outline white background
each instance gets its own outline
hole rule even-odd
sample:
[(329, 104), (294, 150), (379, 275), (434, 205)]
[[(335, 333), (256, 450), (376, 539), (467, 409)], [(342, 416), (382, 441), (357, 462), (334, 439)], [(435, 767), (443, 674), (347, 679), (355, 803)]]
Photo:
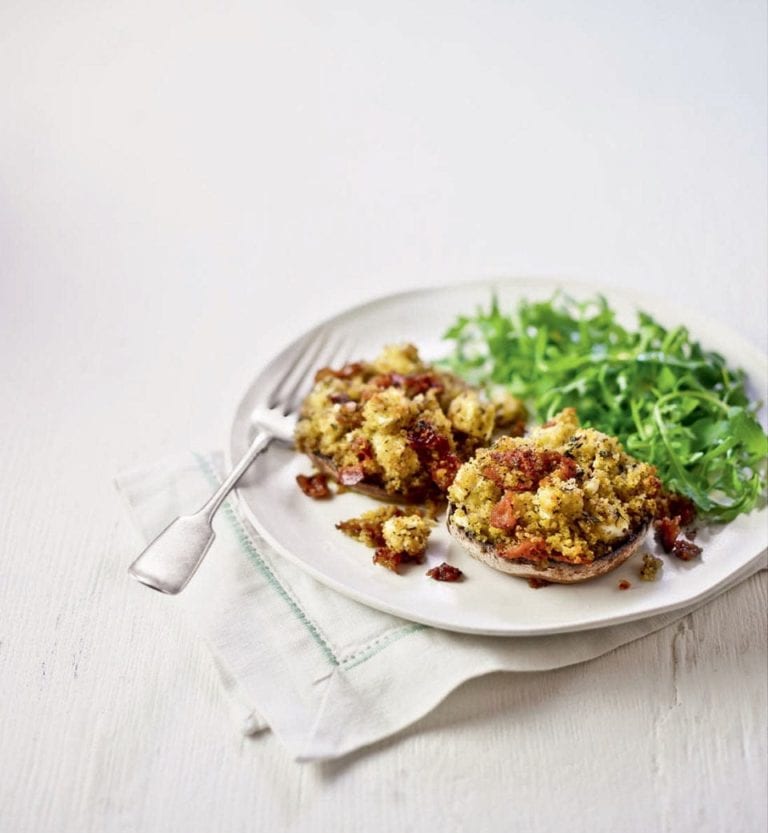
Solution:
[(349, 304), (396, 289), (499, 275), (564, 276), (650, 291), (729, 323), (765, 350), (767, 305), (766, 8), (763, 2), (275, 2), (5, 2), (0, 3), (0, 387), (0, 831), (463, 830), (553, 830), (763, 830), (766, 824), (766, 578), (765, 573), (666, 631), (584, 666), (522, 678), (500, 675), (467, 685), (412, 730), (341, 763), (316, 767), (293, 764), (271, 735), (244, 741), (232, 730), (208, 655), (186, 630), (172, 603), (130, 583), (124, 571), (137, 546), (109, 482), (116, 471), (188, 446), (224, 445), (230, 412), (255, 368), (299, 330)]

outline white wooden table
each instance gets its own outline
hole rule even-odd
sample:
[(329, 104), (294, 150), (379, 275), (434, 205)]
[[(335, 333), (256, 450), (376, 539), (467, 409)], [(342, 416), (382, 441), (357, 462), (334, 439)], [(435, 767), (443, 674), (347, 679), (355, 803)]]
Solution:
[(0, 6), (0, 561), (0, 829), (1, 833), (116, 831), (374, 831), (762, 831), (766, 829), (766, 573), (761, 574), (670, 628), (585, 665), (528, 676), (497, 675), (465, 685), (418, 725), (366, 751), (327, 765), (295, 765), (269, 733), (245, 740), (233, 730), (211, 661), (169, 602), (128, 580), (124, 570), (138, 547), (109, 481), (117, 471), (180, 448), (222, 446), (232, 408), (255, 367), (291, 335), (341, 307), (392, 289), (498, 274), (570, 275), (621, 287), (640, 287), (715, 315), (766, 347), (766, 8), (764, 3), (451, 3), (108, 3), (7, 1)]

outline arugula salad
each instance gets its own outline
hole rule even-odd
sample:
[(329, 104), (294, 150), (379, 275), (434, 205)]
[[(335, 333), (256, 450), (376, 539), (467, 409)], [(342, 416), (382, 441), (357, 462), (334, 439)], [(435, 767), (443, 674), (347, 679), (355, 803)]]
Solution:
[(515, 309), (502, 310), (495, 296), (488, 307), (458, 318), (443, 337), (454, 343), (452, 352), (443, 364), (472, 384), (489, 388), (502, 387), (526, 401), (538, 420), (545, 421), (566, 407), (576, 407), (582, 425), (619, 437), (629, 453), (655, 466), (667, 489), (692, 499), (702, 520), (724, 523), (749, 510), (765, 498), (768, 439), (756, 416), (759, 406), (749, 400), (744, 371), (730, 368), (722, 355), (708, 350), (692, 338), (684, 325), (668, 330), (647, 314), (638, 312), (636, 328), (625, 328), (602, 295), (582, 302), (558, 292), (550, 300), (539, 302), (522, 301)]

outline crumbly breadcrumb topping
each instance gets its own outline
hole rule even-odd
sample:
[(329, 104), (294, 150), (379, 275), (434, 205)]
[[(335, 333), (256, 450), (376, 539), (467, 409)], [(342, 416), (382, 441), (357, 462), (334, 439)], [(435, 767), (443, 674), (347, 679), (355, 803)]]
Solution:
[(388, 345), (373, 362), (353, 362), (339, 369), (323, 368), (316, 374), (315, 385), (303, 403), (295, 437), (297, 449), (331, 460), (337, 469), (341, 484), (355, 485), (361, 482), (382, 487), (390, 496), (418, 500), (445, 493), (460, 465), (482, 445), (490, 441), (497, 417), (521, 432), (525, 421), (525, 407), (511, 395), (492, 403), (456, 376), (425, 364), (412, 344)]
[(618, 440), (594, 429), (581, 427), (574, 409), (567, 408), (526, 437), (502, 437), (489, 448), (480, 449), (474, 458), (460, 468), (448, 492), (454, 523), (480, 540), (494, 543), (503, 557), (538, 562), (550, 559), (576, 564), (589, 563), (620, 546), (653, 516), (661, 486), (654, 467), (636, 460), (625, 452)]

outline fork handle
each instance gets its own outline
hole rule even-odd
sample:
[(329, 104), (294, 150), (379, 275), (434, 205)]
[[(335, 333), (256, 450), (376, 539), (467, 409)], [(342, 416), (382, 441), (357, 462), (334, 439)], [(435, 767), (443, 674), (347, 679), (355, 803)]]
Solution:
[(265, 429), (260, 428), (246, 452), (222, 483), (217, 490), (200, 510), (197, 514), (201, 514), (205, 516), (210, 524), (221, 504), (239, 481), (258, 455), (267, 447), (273, 438), (273, 434)]
[(155, 538), (129, 568), (128, 573), (140, 582), (165, 594), (174, 595), (180, 592), (193, 576), (214, 540), (215, 533), (212, 527), (213, 518), (224, 500), (254, 460), (269, 444), (273, 438), (272, 433), (262, 429), (257, 434), (247, 451), (216, 491), (199, 511), (191, 515), (183, 515), (177, 518)]

